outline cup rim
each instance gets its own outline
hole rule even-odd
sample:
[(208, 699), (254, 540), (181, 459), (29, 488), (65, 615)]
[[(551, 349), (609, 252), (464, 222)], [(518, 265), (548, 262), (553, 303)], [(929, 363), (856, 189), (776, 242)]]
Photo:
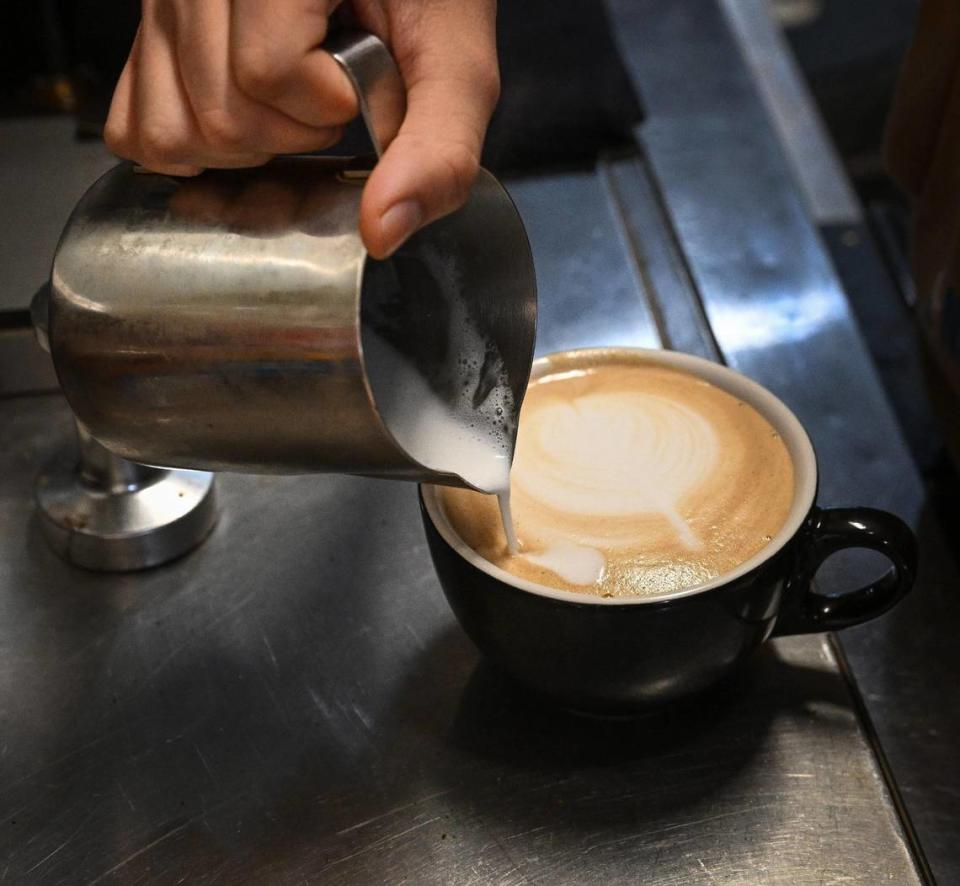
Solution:
[(709, 382), (749, 404), (768, 420), (782, 437), (793, 462), (794, 472), (794, 498), (784, 524), (770, 542), (748, 560), (711, 580), (678, 590), (653, 596), (601, 597), (593, 594), (557, 589), (516, 576), (485, 559), (466, 544), (454, 530), (440, 504), (438, 485), (420, 484), (421, 499), (432, 524), (447, 544), (467, 562), (493, 578), (511, 587), (560, 602), (602, 606), (632, 606), (656, 604), (698, 595), (729, 584), (761, 566), (782, 550), (801, 528), (814, 504), (817, 485), (817, 468), (815, 452), (807, 432), (795, 414), (771, 391), (744, 375), (723, 365), (701, 357), (676, 351), (618, 346), (573, 349), (548, 354), (534, 361), (530, 377), (531, 382), (549, 373), (554, 362), (575, 362), (587, 365), (612, 358), (623, 361), (658, 365), (685, 371)]

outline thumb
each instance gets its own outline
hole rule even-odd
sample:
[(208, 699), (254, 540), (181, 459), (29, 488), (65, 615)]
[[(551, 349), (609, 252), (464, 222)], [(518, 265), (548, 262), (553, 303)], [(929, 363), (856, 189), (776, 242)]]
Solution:
[(478, 171), (484, 134), (499, 93), (499, 79), (492, 39), (488, 52), (478, 53), (475, 44), (469, 52), (460, 52), (457, 46), (434, 40), (426, 55), (413, 66), (420, 76), (406, 76), (408, 109), (400, 131), (371, 174), (361, 200), (360, 229), (366, 247), (374, 258), (386, 258), (420, 227), (459, 208), (466, 200)]

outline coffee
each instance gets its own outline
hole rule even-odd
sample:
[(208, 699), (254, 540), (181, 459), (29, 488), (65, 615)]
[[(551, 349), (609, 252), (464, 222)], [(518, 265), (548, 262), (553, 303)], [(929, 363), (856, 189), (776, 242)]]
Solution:
[(555, 588), (605, 596), (646, 596), (663, 594), (706, 582), (734, 569), (762, 549), (784, 524), (794, 496), (794, 471), (789, 452), (773, 427), (756, 409), (696, 375), (613, 352), (589, 362), (553, 357), (545, 374), (530, 383), (522, 411), (516, 453), (511, 474), (512, 509), (520, 552), (510, 554), (495, 498), (452, 487), (441, 491), (441, 503), (455, 531), (480, 555), (514, 575)]

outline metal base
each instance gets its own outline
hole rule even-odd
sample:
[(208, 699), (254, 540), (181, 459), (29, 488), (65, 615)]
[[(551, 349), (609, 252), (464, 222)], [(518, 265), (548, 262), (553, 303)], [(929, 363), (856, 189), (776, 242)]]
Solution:
[(162, 564), (186, 553), (204, 540), (216, 523), (214, 475), (207, 472), (138, 467), (137, 480), (122, 489), (110, 489), (94, 483), (83, 473), (75, 448), (50, 464), (37, 480), (36, 497), (45, 535), (53, 550), (71, 563), (88, 569), (113, 572), (141, 570)]

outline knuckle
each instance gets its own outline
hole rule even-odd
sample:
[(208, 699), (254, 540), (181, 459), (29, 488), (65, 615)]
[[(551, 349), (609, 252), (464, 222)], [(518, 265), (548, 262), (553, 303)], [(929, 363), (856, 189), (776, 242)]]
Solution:
[(141, 159), (146, 162), (173, 163), (181, 162), (184, 158), (185, 146), (182, 138), (169, 127), (148, 123), (143, 126), (140, 133)]
[(352, 88), (345, 89), (329, 89), (322, 99), (324, 106), (331, 120), (346, 123), (356, 116), (359, 110)]
[(203, 136), (214, 150), (226, 153), (240, 153), (247, 145), (247, 134), (243, 126), (239, 124), (233, 115), (220, 111), (215, 111), (198, 115), (198, 122)]
[(322, 150), (333, 146), (342, 139), (343, 131), (343, 127), (326, 127), (316, 131), (315, 145), (314, 150)]
[(464, 143), (458, 142), (447, 142), (438, 154), (445, 168), (447, 181), (447, 190), (451, 200), (459, 205), (466, 201), (475, 178), (479, 165), (479, 159), (474, 151)]
[(258, 46), (237, 47), (234, 59), (234, 75), (241, 90), (254, 97), (263, 98), (272, 97), (281, 87), (285, 74), (271, 55)]
[(105, 125), (103, 135), (104, 141), (108, 149), (115, 154), (121, 157), (127, 157), (131, 154), (132, 144), (128, 131), (123, 125), (108, 119)]

